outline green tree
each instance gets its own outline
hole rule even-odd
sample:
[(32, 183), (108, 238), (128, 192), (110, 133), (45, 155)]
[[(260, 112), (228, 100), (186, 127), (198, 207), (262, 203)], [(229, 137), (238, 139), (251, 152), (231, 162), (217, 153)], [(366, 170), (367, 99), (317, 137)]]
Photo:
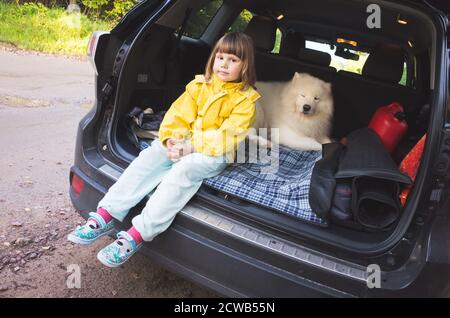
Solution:
[(229, 28), (228, 31), (231, 32), (240, 32), (244, 31), (249, 22), (252, 18), (253, 16), (251, 12), (247, 10), (243, 10), (238, 17)]
[(112, 19), (113, 21), (117, 21), (121, 19), (133, 6), (137, 4), (141, 0), (113, 0), (112, 3), (112, 8), (109, 10), (105, 10), (106, 17)]
[(214, 16), (222, 4), (224, 0), (213, 0), (205, 6), (199, 10), (193, 12), (188, 20), (183, 36), (184, 35), (194, 38), (199, 38), (203, 33)]
[(106, 5), (108, 4), (110, 0), (81, 0), (82, 3), (85, 7), (84, 13), (89, 16), (92, 16), (98, 19), (100, 16), (102, 6)]

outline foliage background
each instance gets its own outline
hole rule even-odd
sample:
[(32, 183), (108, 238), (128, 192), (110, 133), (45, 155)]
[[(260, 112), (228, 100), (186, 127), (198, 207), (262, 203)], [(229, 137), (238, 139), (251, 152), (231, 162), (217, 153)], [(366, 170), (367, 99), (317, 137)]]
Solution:
[[(80, 7), (81, 13), (92, 19), (104, 19), (117, 21), (133, 6), (142, 0), (76, 0), (76, 4)], [(2, 0), (0, 2), (21, 5), (28, 3), (41, 4), (45, 7), (55, 9), (60, 8), (65, 10), (70, 4), (70, 0)]]
[(0, 0), (0, 42), (6, 43), (14, 46), (20, 49), (25, 49), (39, 51), (48, 53), (81, 56), (85, 56), (87, 44), (90, 36), (93, 31), (100, 30), (110, 30), (113, 26), (115, 22), (97, 18), (90, 18), (88, 15), (80, 13), (68, 13), (64, 7), (58, 7), (50, 8), (39, 2), (18, 4), (15, 2), (8, 2)]

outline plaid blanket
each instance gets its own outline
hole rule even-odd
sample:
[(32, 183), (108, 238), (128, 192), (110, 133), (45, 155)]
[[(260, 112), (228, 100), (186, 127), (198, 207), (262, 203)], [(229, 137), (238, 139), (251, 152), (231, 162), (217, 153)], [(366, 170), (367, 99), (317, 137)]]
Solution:
[[(280, 145), (278, 154), (279, 160), (278, 168), (268, 173), (266, 169), (271, 165), (267, 160), (262, 159), (250, 160), (247, 158), (245, 163), (235, 163), (231, 164), (220, 174), (212, 178), (205, 179), (203, 183), (212, 188), (245, 200), (252, 202), (279, 212), (286, 213), (299, 219), (321, 225), (326, 225), (326, 222), (317, 216), (312, 210), (309, 204), (309, 189), (312, 172), (314, 165), (321, 157), (321, 152), (315, 151), (297, 151)], [(271, 155), (269, 149), (267, 156)]]

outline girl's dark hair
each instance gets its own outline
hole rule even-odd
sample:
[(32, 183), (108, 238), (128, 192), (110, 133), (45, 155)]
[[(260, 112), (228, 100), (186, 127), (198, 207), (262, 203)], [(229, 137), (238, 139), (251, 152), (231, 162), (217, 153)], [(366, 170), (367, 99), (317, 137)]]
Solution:
[(241, 75), (240, 79), (243, 83), (242, 90), (246, 90), (250, 87), (253, 87), (256, 81), (256, 75), (254, 57), (254, 48), (252, 39), (247, 35), (241, 32), (232, 32), (226, 34), (220, 38), (212, 50), (205, 69), (205, 79), (210, 82), (213, 71), (213, 66), (216, 54), (221, 53), (231, 54), (235, 55), (241, 59), (243, 64), (241, 71)]

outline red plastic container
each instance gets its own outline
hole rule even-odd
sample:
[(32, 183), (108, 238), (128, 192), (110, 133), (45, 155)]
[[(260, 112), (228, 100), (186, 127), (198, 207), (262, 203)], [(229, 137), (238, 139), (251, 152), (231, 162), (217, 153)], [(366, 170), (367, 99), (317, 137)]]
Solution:
[(380, 138), (385, 147), (389, 153), (393, 152), (407, 131), (408, 127), (406, 120), (406, 116), (404, 112), (403, 107), (397, 101), (386, 106), (381, 107), (376, 111), (371, 120), (368, 127), (375, 131)]

